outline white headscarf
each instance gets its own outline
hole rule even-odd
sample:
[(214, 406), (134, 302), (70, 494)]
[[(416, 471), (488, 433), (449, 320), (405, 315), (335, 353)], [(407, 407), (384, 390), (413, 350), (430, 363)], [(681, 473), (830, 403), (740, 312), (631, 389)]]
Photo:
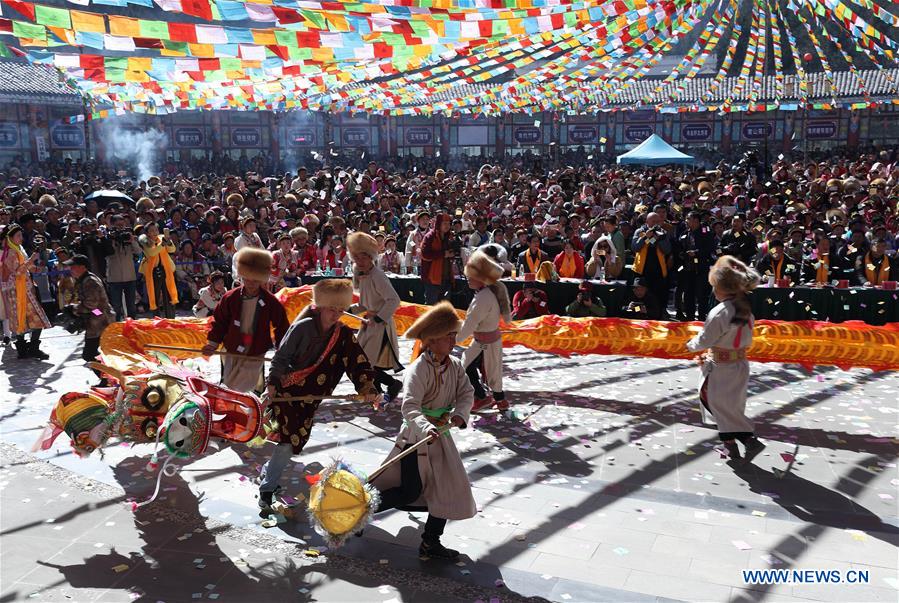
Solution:
[(596, 241), (591, 251), (591, 256), (596, 263), (600, 262), (599, 247), (601, 242), (605, 242), (609, 245), (610, 251), (610, 259), (612, 263), (615, 263), (617, 258), (617, 252), (611, 238), (607, 235), (601, 235)]

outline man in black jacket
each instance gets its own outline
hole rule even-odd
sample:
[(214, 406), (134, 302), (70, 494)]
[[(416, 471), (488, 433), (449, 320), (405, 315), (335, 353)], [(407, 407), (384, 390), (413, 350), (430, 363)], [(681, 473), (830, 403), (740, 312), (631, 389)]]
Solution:
[(679, 311), (678, 320), (693, 321), (698, 310), (698, 320), (705, 320), (710, 296), (708, 277), (713, 260), (716, 247), (715, 237), (710, 228), (702, 224), (700, 214), (696, 212), (690, 212), (686, 219), (687, 230), (678, 240), (680, 263), (677, 276), (676, 305)]
[(731, 228), (723, 233), (721, 240), (722, 255), (730, 255), (735, 257), (747, 264), (751, 263), (757, 251), (757, 243), (755, 238), (752, 234), (744, 229), (745, 216), (741, 214), (737, 214), (732, 218)]

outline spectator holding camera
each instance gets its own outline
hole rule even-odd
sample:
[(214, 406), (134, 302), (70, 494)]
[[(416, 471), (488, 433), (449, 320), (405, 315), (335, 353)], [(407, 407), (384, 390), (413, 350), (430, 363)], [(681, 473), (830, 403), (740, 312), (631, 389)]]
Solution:
[(648, 286), (646, 279), (642, 277), (639, 277), (634, 280), (633, 286), (626, 297), (621, 315), (625, 318), (656, 320), (663, 320), (663, 314), (656, 297), (652, 295)]
[(672, 248), (671, 241), (663, 225), (661, 216), (655, 212), (649, 212), (646, 218), (645, 224), (634, 233), (632, 248), (635, 254), (633, 272), (642, 277), (643, 286), (649, 289), (649, 293), (655, 300), (655, 307), (661, 309), (667, 308), (669, 287), (668, 280), (669, 271), (672, 265)]
[(513, 297), (512, 304), (512, 320), (524, 320), (549, 314), (548, 298), (545, 292), (539, 289), (532, 283), (526, 283), (523, 289), (516, 292)]
[(83, 255), (88, 257), (90, 263), (89, 267), (94, 274), (106, 274), (106, 256), (105, 252), (106, 238), (105, 227), (98, 229), (97, 221), (86, 217), (79, 220), (80, 234), (73, 242), (73, 252), (77, 255)]
[[(141, 255), (141, 249), (136, 240), (132, 231), (126, 227), (125, 217), (117, 213), (112, 219), (112, 227), (104, 241), (104, 251), (106, 258), (106, 274), (109, 291), (110, 302), (115, 311), (116, 321), (121, 321), (126, 316), (134, 318), (137, 314), (135, 301), (136, 295), (137, 275), (135, 269), (135, 258)], [(125, 303), (123, 308), (122, 298), (124, 294)]]
[(588, 281), (584, 281), (579, 285), (579, 289), (575, 300), (566, 307), (566, 314), (572, 317), (579, 318), (602, 317), (606, 317), (606, 308), (600, 300), (594, 300), (592, 294), (593, 285)]
[[(67, 306), (66, 310), (77, 318), (81, 320), (85, 330), (82, 358), (86, 362), (94, 362), (99, 352), (100, 340), (103, 330), (115, 320), (115, 313), (109, 302), (105, 288), (101, 279), (95, 274), (89, 271), (89, 259), (83, 255), (76, 255), (62, 264), (70, 270), (76, 283), (77, 293), (77, 303)], [(101, 380), (100, 386), (105, 386), (105, 380), (100, 372), (93, 370)]]
[(587, 277), (599, 280), (613, 280), (619, 277), (623, 268), (623, 259), (617, 254), (617, 250), (610, 236), (606, 235), (602, 235), (596, 240), (591, 250), (591, 258), (585, 267), (585, 273)]

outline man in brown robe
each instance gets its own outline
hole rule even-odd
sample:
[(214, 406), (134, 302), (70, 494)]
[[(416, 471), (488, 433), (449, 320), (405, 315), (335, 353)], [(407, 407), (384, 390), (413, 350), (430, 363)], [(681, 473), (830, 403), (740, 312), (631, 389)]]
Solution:
[(313, 304), (305, 309), (292, 324), (283, 338), (272, 362), (267, 382), (268, 397), (316, 396), (313, 400), (271, 403), (274, 420), (278, 426), (276, 434), (278, 443), (272, 455), (263, 468), (260, 489), (259, 504), (263, 514), (271, 510), (274, 495), (280, 489), (278, 482), (292, 455), (300, 453), (310, 437), (315, 413), (323, 398), (331, 394), (344, 374), (348, 375), (355, 385), (357, 393), (364, 395), (367, 402), (376, 403), (381, 399), (374, 384), (374, 371), (351, 329), (339, 322), (340, 317), (352, 303), (352, 283), (345, 279), (326, 279), (313, 285)]

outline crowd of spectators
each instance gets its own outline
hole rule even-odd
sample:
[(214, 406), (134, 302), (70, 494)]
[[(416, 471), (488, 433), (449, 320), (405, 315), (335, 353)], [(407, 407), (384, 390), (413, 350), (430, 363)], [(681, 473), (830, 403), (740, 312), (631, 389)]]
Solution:
[[(372, 233), (382, 247), (381, 266), (390, 273), (419, 275), (429, 304), (447, 296), (473, 248), (486, 246), (511, 276), (539, 280), (572, 279), (584, 282), (566, 310), (573, 316), (603, 316), (607, 310), (591, 291), (590, 281), (626, 280), (632, 291), (615, 315), (657, 319), (702, 320), (709, 306), (708, 270), (719, 255), (730, 254), (756, 266), (770, 282), (830, 286), (876, 286), (896, 279), (899, 215), (899, 152), (862, 150), (802, 161), (779, 158), (769, 164), (755, 154), (735, 155), (704, 167), (621, 168), (585, 152), (562, 155), (550, 165), (534, 154), (498, 159), (455, 158), (455, 167), (436, 158), (317, 157), (295, 171), (270, 176), (273, 159), (264, 155), (245, 161), (196, 161), (189, 165), (166, 164), (146, 181), (131, 180), (115, 167), (73, 161), (39, 164), (17, 161), (0, 171), (0, 225), (4, 259), (9, 255), (8, 231), (17, 224), (37, 298), (50, 317), (75, 301), (76, 291), (62, 263), (75, 255), (87, 257), (90, 271), (103, 279), (117, 320), (148, 315), (174, 316), (177, 308), (205, 317), (232, 282), (232, 256), (243, 246), (265, 247), (275, 254), (270, 287), (297, 286), (309, 272), (347, 273), (351, 270), (344, 241), (353, 230)], [(545, 292), (527, 286), (512, 299), (515, 319), (547, 313)], [(5, 300), (14, 290), (16, 274), (5, 268), (0, 274)], [(109, 188), (125, 193), (121, 199), (87, 198), (90, 193)]]

